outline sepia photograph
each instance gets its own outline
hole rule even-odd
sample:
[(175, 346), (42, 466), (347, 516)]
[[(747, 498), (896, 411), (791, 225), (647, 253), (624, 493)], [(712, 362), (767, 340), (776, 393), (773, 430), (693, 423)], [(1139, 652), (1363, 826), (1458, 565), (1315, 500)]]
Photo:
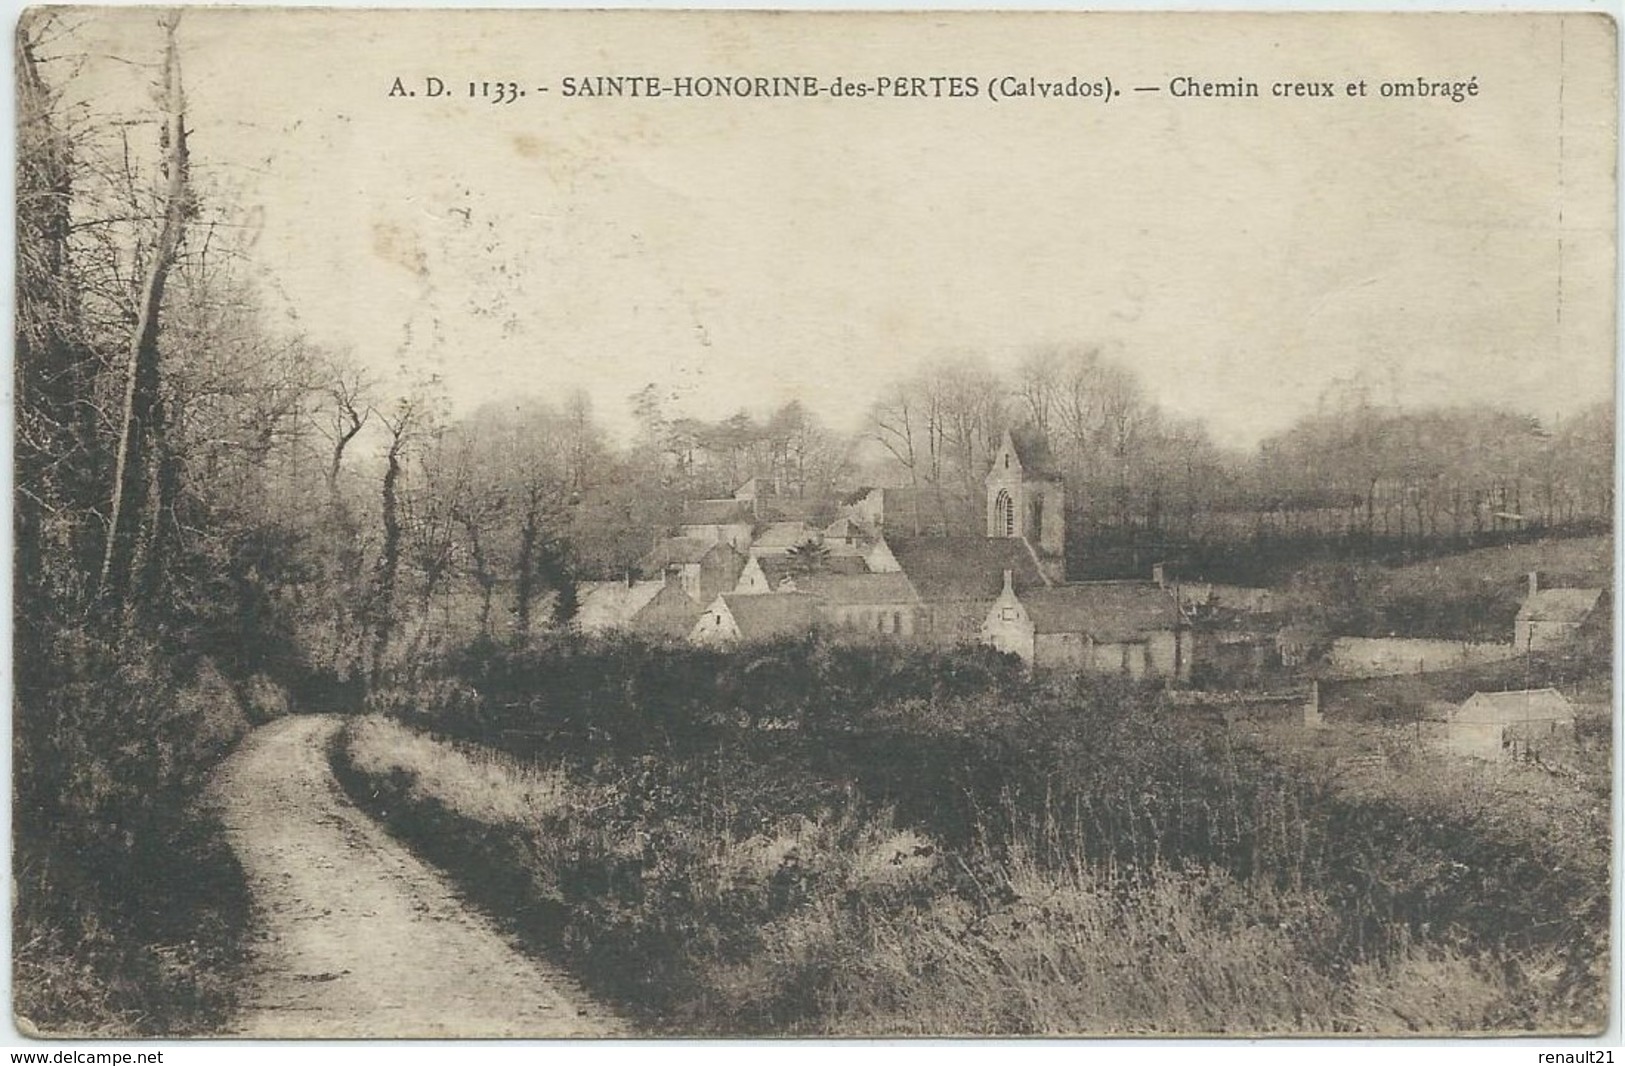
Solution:
[(1615, 623), (1618, 25), (1604, 13), (463, 10), (51, 6), (15, 20), (10, 981), (13, 1040), (481, 1040), (1617, 1037)]

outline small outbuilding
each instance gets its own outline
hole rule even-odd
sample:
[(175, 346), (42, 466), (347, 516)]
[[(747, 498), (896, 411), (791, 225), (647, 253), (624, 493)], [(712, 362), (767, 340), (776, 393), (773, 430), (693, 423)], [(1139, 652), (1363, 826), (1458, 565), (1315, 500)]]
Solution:
[(1488, 759), (1523, 757), (1537, 752), (1573, 730), (1574, 706), (1556, 689), (1543, 689), (1476, 693), (1447, 715), (1444, 742), (1446, 750), (1452, 754)]

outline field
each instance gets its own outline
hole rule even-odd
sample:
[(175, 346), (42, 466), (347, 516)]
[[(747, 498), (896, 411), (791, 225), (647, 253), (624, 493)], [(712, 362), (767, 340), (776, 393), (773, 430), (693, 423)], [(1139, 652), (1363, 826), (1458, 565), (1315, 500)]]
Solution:
[(652, 1031), (678, 1034), (1455, 1033), (1596, 1031), (1605, 1021), (1608, 909), (1606, 783), (1479, 780), (1464, 788), (1422, 770), (1359, 785), (1269, 738), (1193, 721), (1170, 710), (1156, 691), (1108, 680), (1025, 680), (991, 656), (948, 656), (836, 645), (809, 638), (736, 654), (621, 642), (559, 645), (521, 657), (485, 649), (467, 657), (431, 696), (352, 723), (334, 755), (347, 789), (397, 833), (455, 874), (473, 898)]

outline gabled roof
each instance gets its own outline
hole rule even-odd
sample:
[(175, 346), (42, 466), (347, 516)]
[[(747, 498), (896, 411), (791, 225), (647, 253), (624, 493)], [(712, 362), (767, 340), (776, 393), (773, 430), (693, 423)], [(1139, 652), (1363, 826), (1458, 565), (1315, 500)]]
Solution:
[(1163, 590), (1150, 582), (1099, 582), (1061, 586), (1018, 593), (1018, 598), (1027, 611), (1036, 633), (1084, 633), (1101, 642), (1116, 642), (1155, 632), (1172, 631), (1180, 625), (1180, 615), (1174, 600)]
[(993, 601), (1003, 589), (1003, 572), (1011, 569), (1016, 592), (1044, 587), (1046, 583), (1025, 543), (1013, 538), (957, 537), (905, 537), (888, 534), (886, 541), (893, 555), (919, 595), (926, 602)]
[(884, 573), (839, 574), (827, 571), (793, 575), (797, 593), (812, 593), (833, 606), (916, 604), (921, 600), (904, 573)]
[(753, 541), (751, 545), (752, 549), (787, 550), (811, 539), (817, 539), (819, 532), (800, 520), (775, 522), (767, 526)]
[(661, 588), (636, 614), (632, 620), (632, 628), (641, 634), (682, 638), (687, 636), (704, 610), (703, 606), (685, 593), (677, 584), (663, 584)]
[(583, 582), (577, 584), (578, 607), (573, 622), (583, 632), (592, 633), (629, 624), (641, 609), (659, 594), (665, 586), (663, 579), (637, 582), (630, 585), (623, 581), (607, 582)]
[(1518, 621), (1538, 621), (1568, 623), (1578, 623), (1585, 620), (1597, 606), (1602, 594), (1602, 589), (1553, 588), (1540, 590), (1526, 598), (1517, 615)]
[(737, 627), (743, 639), (759, 639), (806, 630), (818, 621), (819, 598), (804, 593), (768, 594), (746, 594), (728, 593), (720, 596)]
[(775, 496), (779, 495), (778, 487), (772, 479), (753, 477), (747, 480), (734, 491), (734, 498), (740, 500), (749, 500), (765, 496)]
[(749, 524), (755, 521), (750, 502), (734, 499), (684, 500), (683, 509), (683, 523), (689, 525), (716, 525)]
[(1044, 436), (1033, 427), (1021, 426), (1007, 431), (1018, 461), (1022, 466), (1024, 474), (1040, 478), (1050, 478), (1059, 477), (1059, 470)]
[(1495, 724), (1531, 720), (1563, 720), (1574, 718), (1574, 709), (1571, 703), (1554, 688), (1482, 693), (1475, 693), (1450, 715), (1450, 721), (1461, 724)]
[(656, 544), (652, 551), (641, 559), (639, 566), (646, 573), (657, 573), (672, 565), (698, 563), (716, 549), (732, 550), (728, 546), (719, 542), (694, 537), (669, 537)]
[[(799, 583), (804, 575), (805, 568), (789, 555), (763, 555), (755, 557), (755, 562), (759, 566), (771, 587), (777, 589), (784, 577), (794, 575)], [(817, 572), (845, 575), (867, 574), (868, 566), (860, 555), (831, 555), (825, 557), (818, 566)]]

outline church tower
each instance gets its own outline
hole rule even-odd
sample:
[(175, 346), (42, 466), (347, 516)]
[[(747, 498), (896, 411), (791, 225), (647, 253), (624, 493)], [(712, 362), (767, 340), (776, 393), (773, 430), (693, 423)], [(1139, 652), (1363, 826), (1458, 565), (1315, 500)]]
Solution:
[(986, 478), (986, 498), (987, 538), (1016, 538), (1025, 539), (1052, 580), (1064, 580), (1065, 528), (1065, 488), (1042, 439), (1035, 431), (1006, 430)]

